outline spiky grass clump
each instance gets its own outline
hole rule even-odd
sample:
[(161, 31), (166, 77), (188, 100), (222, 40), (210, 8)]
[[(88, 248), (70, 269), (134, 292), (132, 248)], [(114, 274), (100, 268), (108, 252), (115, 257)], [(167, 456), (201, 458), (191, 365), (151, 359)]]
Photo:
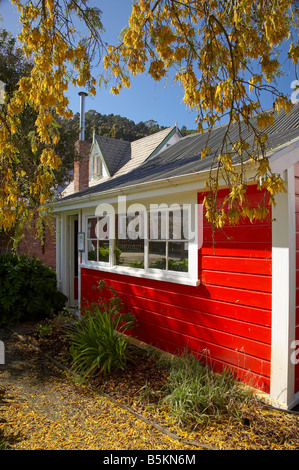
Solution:
[(251, 392), (237, 382), (229, 371), (225, 370), (220, 374), (213, 372), (209, 366), (201, 363), (198, 357), (190, 353), (186, 352), (181, 356), (176, 357), (169, 363), (169, 377), (165, 386), (163, 402), (169, 412), (180, 425), (193, 425), (200, 422), (201, 423), (211, 417), (218, 418), (225, 413), (239, 412), (237, 410), (252, 396)]
[(121, 303), (119, 297), (113, 292), (112, 298), (102, 298), (98, 303), (94, 303), (84, 310), (84, 314), (71, 328), (68, 337), (71, 342), (70, 352), (72, 357), (74, 371), (82, 376), (82, 381), (88, 382), (96, 374), (102, 373), (105, 374), (110, 373), (111, 369), (124, 369), (127, 359), (127, 340), (124, 333), (134, 326), (134, 318), (131, 314), (123, 313)]

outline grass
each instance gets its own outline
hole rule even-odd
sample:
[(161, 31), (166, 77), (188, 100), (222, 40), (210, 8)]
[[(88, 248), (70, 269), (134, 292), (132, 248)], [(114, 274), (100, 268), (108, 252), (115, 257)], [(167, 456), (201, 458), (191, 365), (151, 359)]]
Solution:
[(160, 406), (165, 407), (167, 411), (179, 425), (194, 427), (203, 423), (212, 417), (217, 419), (226, 414), (238, 414), (240, 409), (247, 402), (253, 398), (252, 392), (247, 388), (240, 385), (229, 371), (225, 370), (220, 374), (213, 372), (208, 365), (201, 363), (198, 357), (186, 351), (183, 355), (175, 357), (171, 360), (163, 358), (157, 366), (169, 368), (169, 376), (167, 382), (162, 391), (160, 402)]

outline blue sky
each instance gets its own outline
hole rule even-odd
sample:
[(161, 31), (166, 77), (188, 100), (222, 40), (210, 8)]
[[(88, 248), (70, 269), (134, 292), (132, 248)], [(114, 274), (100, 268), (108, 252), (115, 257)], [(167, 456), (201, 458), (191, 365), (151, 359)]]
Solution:
[[(131, 89), (122, 90), (117, 97), (110, 93), (110, 87), (98, 90), (96, 97), (87, 97), (86, 102), (86, 111), (93, 109), (102, 114), (112, 114), (122, 116), (132, 120), (136, 123), (153, 119), (160, 125), (171, 126), (177, 123), (180, 129), (184, 124), (188, 129), (196, 129), (195, 118), (195, 113), (189, 110), (182, 101), (183, 97), (183, 91), (178, 85), (174, 87), (170, 79), (166, 85), (165, 81), (157, 82), (144, 74), (133, 79)], [(126, 26), (131, 10), (132, 0), (93, 0), (92, 4), (102, 10), (102, 21), (106, 31), (102, 38), (109, 43), (115, 43), (119, 32)], [(18, 13), (16, 7), (11, 5), (10, 0), (0, 0), (0, 14), (4, 20), (0, 25), (10, 31), (15, 35), (19, 32)], [(279, 83), (279, 88), (288, 95), (292, 93), (291, 84), (295, 77), (288, 69), (286, 64), (286, 75)], [(70, 107), (74, 113), (79, 112), (80, 104), (78, 93), (81, 90), (72, 88), (68, 94), (70, 101)]]

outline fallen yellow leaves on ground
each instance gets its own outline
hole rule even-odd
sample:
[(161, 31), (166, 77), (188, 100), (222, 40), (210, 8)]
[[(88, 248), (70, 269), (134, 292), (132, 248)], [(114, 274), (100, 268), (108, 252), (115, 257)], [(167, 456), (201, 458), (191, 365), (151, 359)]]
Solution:
[(9, 360), (8, 364), (0, 367), (1, 387), (5, 387), (5, 400), (1, 403), (0, 442), (3, 435), (11, 450), (168, 450), (193, 451), (205, 449), (264, 450), (292, 450), (299, 449), (299, 415), (267, 408), (261, 403), (244, 404), (238, 415), (226, 414), (217, 419), (212, 417), (206, 423), (199, 423), (195, 429), (181, 428), (165, 409), (155, 405), (147, 396), (141, 385), (152, 379), (151, 385), (158, 385), (155, 368), (150, 361), (143, 371), (146, 356), (142, 356), (141, 367), (135, 364), (122, 374), (118, 371), (93, 387), (77, 383), (69, 371), (57, 366), (54, 362), (25, 343), (8, 338), (5, 342)]
[[(49, 398), (34, 393), (23, 398), (26, 393), (21, 383), (19, 387), (9, 391), (9, 405), (3, 409), (3, 415), (8, 440), (12, 431), (14, 436), (12, 449), (33, 450), (148, 450), (156, 449), (188, 450), (192, 447), (171, 438), (112, 402), (108, 398), (102, 397), (80, 385), (62, 382), (58, 378), (49, 384)], [(198, 446), (193, 448), (198, 450)]]

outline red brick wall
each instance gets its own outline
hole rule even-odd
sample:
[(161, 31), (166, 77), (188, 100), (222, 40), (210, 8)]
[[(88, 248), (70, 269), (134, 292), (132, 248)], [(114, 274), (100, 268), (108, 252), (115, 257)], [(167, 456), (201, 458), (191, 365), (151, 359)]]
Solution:
[(0, 253), (6, 253), (11, 251), (13, 243), (9, 235), (4, 232), (1, 232), (0, 230)]
[(77, 192), (82, 190), (88, 187), (89, 183), (89, 162), (90, 144), (86, 141), (77, 141), (75, 145), (76, 151), (84, 158), (76, 163), (75, 161), (74, 168), (74, 191)]
[(43, 244), (41, 238), (38, 237), (36, 227), (36, 220), (34, 221), (30, 230), (24, 230), (24, 236), (21, 240), (18, 247), (18, 254), (26, 254), (32, 257), (40, 259), (43, 263), (52, 268), (56, 271), (56, 228), (55, 219), (53, 219), (52, 226), (51, 228), (45, 224), (44, 229), (44, 237)]
[[(48, 266), (52, 267), (55, 271), (56, 267), (56, 240), (55, 219), (53, 219), (52, 228), (45, 226), (44, 229), (44, 239), (43, 244), (41, 239), (37, 236), (36, 223), (36, 219), (34, 222), (31, 229), (24, 232), (24, 236), (21, 240), (18, 249), (18, 254), (26, 254), (32, 257), (38, 258)], [(74, 163), (74, 188), (76, 192), (88, 187), (89, 179), (89, 160), (90, 144), (86, 141), (77, 141), (75, 145), (76, 150), (83, 158), (82, 160)]]

